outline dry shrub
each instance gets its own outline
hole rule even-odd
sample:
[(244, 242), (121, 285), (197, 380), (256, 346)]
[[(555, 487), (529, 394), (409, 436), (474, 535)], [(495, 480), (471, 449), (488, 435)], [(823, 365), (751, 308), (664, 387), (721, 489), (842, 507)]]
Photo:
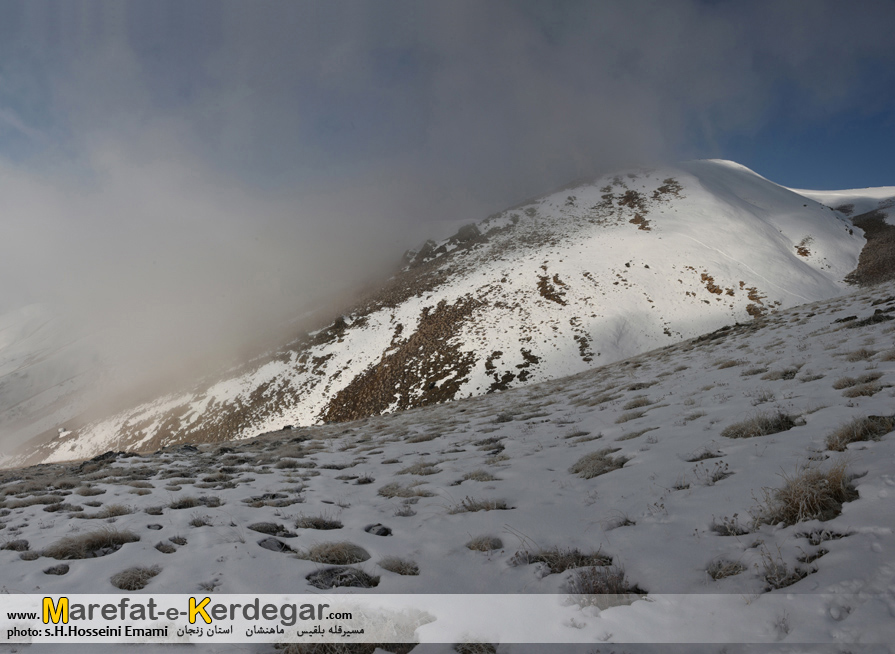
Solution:
[(198, 498), (191, 496), (187, 496), (173, 501), (169, 504), (169, 508), (178, 510), (181, 509), (193, 508), (199, 506), (201, 503)]
[(738, 514), (734, 513), (732, 517), (725, 517), (721, 518), (720, 522), (713, 518), (713, 521), (710, 527), (711, 531), (715, 532), (722, 536), (738, 536), (747, 534), (750, 531), (745, 527), (739, 524), (738, 519)]
[(621, 414), (615, 421), (616, 424), (621, 424), (633, 420), (637, 419), (645, 415), (647, 411), (634, 410), (636, 411), (631, 411)]
[(176, 552), (176, 547), (172, 544), (168, 543), (161, 541), (155, 545), (155, 549), (163, 553), (172, 553)]
[(855, 362), (863, 360), (867, 360), (873, 357), (876, 353), (876, 351), (865, 348), (860, 348), (860, 349), (850, 352), (846, 354), (846, 360), (850, 362)]
[(57, 495), (45, 495), (43, 496), (33, 496), (18, 500), (8, 500), (5, 505), (5, 508), (12, 509), (24, 508), (35, 505), (47, 505), (61, 502), (63, 498)]
[(222, 502), (217, 496), (202, 496), (197, 498), (192, 496), (187, 496), (173, 501), (169, 504), (169, 508), (174, 509), (182, 509), (193, 508), (202, 505), (211, 508), (215, 508), (221, 506)]
[(527, 550), (516, 552), (510, 560), (510, 565), (517, 566), (538, 563), (544, 563), (551, 574), (559, 574), (568, 569), (598, 566), (609, 566), (612, 562), (612, 557), (603, 554), (599, 551), (585, 554), (576, 548), (563, 548), (557, 547), (532, 551)]
[(570, 600), (580, 606), (596, 606), (602, 610), (615, 606), (630, 604), (646, 592), (641, 589), (627, 579), (623, 569), (613, 566), (593, 566), (577, 569), (565, 585), (565, 591), (571, 595)]
[(432, 475), (441, 472), (441, 469), (437, 468), (437, 463), (423, 462), (418, 462), (399, 471), (395, 474), (409, 474), (425, 476), (426, 475)]
[(585, 479), (589, 479), (623, 467), (626, 462), (631, 459), (623, 456), (615, 457), (609, 456), (621, 448), (606, 448), (582, 457), (574, 464), (569, 469), (569, 473), (576, 474)]
[(295, 522), (295, 527), (300, 528), (324, 530), (340, 529), (343, 525), (340, 521), (331, 519), (324, 515), (318, 516), (308, 516), (300, 515)]
[(842, 395), (848, 398), (852, 398), (864, 396), (871, 396), (877, 393), (883, 389), (882, 383), (874, 382), (854, 386), (843, 391)]
[(504, 546), (500, 538), (492, 536), (478, 536), (467, 542), (465, 546), (470, 550), (477, 551), (486, 552), (500, 549)]
[(453, 650), (459, 654), (497, 654), (497, 645), (490, 643), (472, 641), (471, 642), (457, 643), (453, 645)]
[(861, 384), (865, 384), (873, 382), (882, 377), (882, 374), (877, 372), (871, 372), (856, 378), (846, 376), (839, 379), (832, 385), (834, 389), (840, 390), (852, 387)]
[(884, 435), (895, 429), (895, 416), (867, 416), (856, 418), (850, 422), (841, 426), (826, 437), (827, 449), (835, 451), (844, 451), (849, 443), (872, 440), (878, 440)]
[(310, 585), (323, 590), (339, 587), (352, 587), (369, 588), (376, 587), (381, 579), (377, 576), (373, 576), (358, 568), (350, 567), (328, 567), (309, 574), (306, 578)]
[(768, 369), (765, 367), (757, 367), (755, 368), (751, 368), (741, 372), (741, 376), (753, 376), (759, 374), (765, 373)]
[(476, 499), (468, 496), (460, 503), (449, 507), (448, 514), (456, 514), (460, 513), (497, 510), (509, 510), (513, 508), (507, 505), (506, 501), (501, 499)]
[(134, 513), (134, 508), (120, 504), (110, 504), (102, 507), (102, 509), (95, 513), (75, 516), (84, 519), (105, 519)]
[(841, 512), (842, 504), (858, 498), (858, 493), (850, 482), (852, 478), (846, 472), (847, 461), (842, 461), (826, 470), (810, 466), (801, 467), (794, 475), (783, 474), (784, 485), (778, 489), (764, 489), (764, 500), (756, 518), (758, 523), (792, 525), (802, 521), (817, 519), (823, 521), (831, 519)]
[(274, 466), (275, 468), (280, 469), (312, 468), (314, 468), (318, 465), (312, 461), (301, 461), (294, 459), (285, 458), (279, 460)]
[(765, 590), (766, 592), (787, 587), (792, 585), (805, 577), (813, 571), (808, 569), (797, 567), (791, 570), (778, 550), (776, 557), (769, 551), (767, 547), (762, 546), (760, 553), (762, 561), (762, 575), (767, 583)]
[(21, 552), (27, 551), (29, 548), (29, 542), (24, 539), (19, 539), (15, 540), (9, 541), (0, 546), (0, 550), (7, 550)]
[(776, 370), (768, 372), (761, 377), (761, 379), (774, 381), (775, 380), (789, 380), (795, 378), (799, 371), (799, 367), (789, 367), (781, 370)]
[(151, 579), (161, 572), (161, 568), (158, 566), (144, 567), (134, 566), (113, 575), (110, 579), (113, 586), (123, 590), (134, 591), (139, 590), (145, 587)]
[(694, 452), (690, 457), (684, 460), (688, 462), (697, 462), (709, 459), (722, 457), (724, 454), (706, 446), (704, 446)]
[(413, 482), (407, 486), (403, 486), (397, 482), (392, 482), (378, 489), (378, 494), (383, 497), (388, 498), (401, 497), (405, 498), (414, 497), (429, 497), (434, 496), (434, 492), (417, 487), (423, 482)]
[(254, 531), (274, 536), (287, 537), (295, 537), (296, 534), (287, 530), (283, 525), (271, 522), (261, 522), (248, 525), (247, 528)]
[(368, 560), (371, 556), (365, 549), (347, 541), (339, 542), (323, 543), (314, 545), (307, 550), (296, 553), (296, 557), (320, 563), (335, 565), (347, 565)]
[(725, 559), (718, 559), (711, 562), (707, 567), (706, 571), (713, 580), (717, 580), (736, 575), (746, 570), (746, 566), (739, 562), (732, 561)]
[(499, 478), (484, 470), (479, 469), (468, 473), (465, 473), (462, 478), (464, 481), (469, 480), (483, 482), (500, 480)]
[(405, 442), (410, 443), (416, 443), (427, 442), (433, 440), (439, 436), (439, 434), (427, 434), (419, 434), (405, 439)]
[(210, 516), (206, 515), (198, 514), (193, 514), (193, 515), (188, 523), (191, 526), (196, 528), (205, 526), (209, 526), (213, 524)]
[(780, 411), (773, 413), (760, 412), (741, 422), (730, 425), (721, 432), (722, 436), (729, 438), (749, 438), (773, 434), (788, 430), (795, 426), (794, 420), (788, 415)]
[(45, 549), (42, 554), (47, 557), (62, 560), (81, 559), (92, 558), (109, 554), (120, 549), (123, 544), (139, 541), (139, 536), (129, 531), (120, 531), (112, 529), (103, 529), (96, 531), (73, 535), (65, 537)]
[(419, 567), (414, 561), (393, 556), (389, 556), (380, 560), (378, 564), (382, 568), (400, 575), (411, 576), (419, 575)]
[(653, 402), (647, 396), (641, 395), (633, 398), (623, 406), (623, 410), (628, 410), (635, 409), (651, 405)]

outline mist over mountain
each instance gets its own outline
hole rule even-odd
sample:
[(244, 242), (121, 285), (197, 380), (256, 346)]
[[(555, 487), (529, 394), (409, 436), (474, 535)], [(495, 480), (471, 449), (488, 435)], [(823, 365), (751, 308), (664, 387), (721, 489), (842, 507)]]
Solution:
[[(180, 386), (167, 385), (138, 402), (91, 412), (74, 412), (19, 453), (17, 460), (60, 460), (89, 457), (111, 448), (146, 451), (177, 443), (210, 442), (249, 437), (284, 426), (346, 421), (493, 392), (581, 372), (738, 322), (758, 321), (780, 309), (843, 294), (872, 241), (842, 212), (778, 185), (731, 161), (707, 160), (649, 169), (631, 169), (567, 187), (461, 227), (453, 236), (406, 251), (403, 269), (358, 300), (347, 302), (308, 333), (299, 329), (268, 349), (233, 361), (231, 367)], [(863, 195), (886, 194), (884, 188)]]

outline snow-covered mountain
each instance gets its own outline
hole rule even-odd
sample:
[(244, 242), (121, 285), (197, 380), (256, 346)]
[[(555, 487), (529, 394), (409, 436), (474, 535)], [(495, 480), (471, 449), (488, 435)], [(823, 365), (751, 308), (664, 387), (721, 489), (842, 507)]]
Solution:
[(879, 187), (881, 188), (858, 189), (839, 191), (797, 191), (805, 196), (827, 205), (851, 219), (854, 225), (862, 229), (867, 242), (861, 253), (858, 269), (846, 278), (849, 282), (863, 285), (874, 284), (895, 278), (895, 215), (895, 187)]
[(448, 240), (427, 243), (407, 255), (404, 268), (382, 289), (325, 328), (227, 374), (98, 421), (66, 424), (71, 433), (57, 438), (51, 430), (27, 461), (85, 458), (114, 447), (148, 451), (175, 442), (211, 442), (247, 437), (284, 426), (344, 421), (481, 394), (572, 374), (691, 337), (727, 324), (752, 320), (786, 307), (836, 296), (848, 289), (844, 278), (856, 268), (866, 238), (842, 212), (771, 182), (738, 164), (716, 160), (691, 162), (668, 168), (629, 171), (560, 190), (464, 227)]

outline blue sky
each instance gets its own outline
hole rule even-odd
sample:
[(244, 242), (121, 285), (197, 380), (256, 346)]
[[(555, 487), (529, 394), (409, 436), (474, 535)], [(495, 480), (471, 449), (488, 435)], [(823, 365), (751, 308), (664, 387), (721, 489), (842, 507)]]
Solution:
[(796, 124), (784, 117), (778, 116), (749, 134), (734, 134), (727, 137), (722, 148), (724, 157), (738, 161), (777, 183), (794, 188), (831, 190), (895, 185), (895, 110), (891, 109), (870, 113), (855, 109), (819, 121)]

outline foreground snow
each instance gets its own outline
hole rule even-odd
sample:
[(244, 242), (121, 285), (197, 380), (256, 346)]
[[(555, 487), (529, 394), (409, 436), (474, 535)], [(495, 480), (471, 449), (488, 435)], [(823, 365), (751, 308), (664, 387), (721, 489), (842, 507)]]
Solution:
[[(375, 589), (337, 588), (326, 593), (569, 594), (568, 582), (595, 561), (554, 572), (537, 556), (552, 548), (608, 557), (625, 572), (637, 602), (606, 609), (567, 607), (568, 623), (550, 625), (558, 641), (578, 641), (569, 651), (660, 651), (643, 643), (694, 643), (673, 651), (740, 652), (889, 651), (895, 636), (895, 432), (849, 445), (843, 453), (827, 450), (826, 437), (854, 417), (893, 416), (895, 285), (888, 284), (857, 294), (808, 305), (573, 376), (481, 397), (349, 423), (282, 431), (251, 440), (77, 464), (55, 464), (4, 473), (3, 542), (27, 540), (28, 552), (0, 551), (0, 584), (6, 593), (119, 593), (109, 578), (131, 566), (160, 566), (145, 593), (317, 593), (306, 578), (328, 566), (258, 545), (272, 536), (301, 554), (326, 543), (348, 542), (365, 550), (355, 567), (380, 579)], [(757, 523), (774, 491), (806, 469), (828, 471), (843, 463), (857, 495), (833, 517), (774, 524)], [(40, 554), (62, 539), (103, 528), (132, 531), (140, 539), (98, 558), (67, 560), (67, 575), (44, 573), (62, 562)], [(752, 418), (782, 414), (792, 420), (782, 432), (747, 438), (722, 437), (722, 430)], [(604, 449), (622, 466), (589, 479), (572, 471), (581, 458)], [(381, 567), (388, 556), (418, 567), (417, 575), (400, 574)], [(323, 530), (299, 526), (313, 516), (338, 522), (338, 528)], [(504, 643), (499, 652), (537, 652), (546, 646)], [(270, 522), (295, 535), (258, 533), (249, 526)], [(214, 651), (273, 651), (267, 646), (232, 645)], [(489, 629), (471, 627), (470, 639), (489, 640)], [(422, 641), (438, 631), (438, 622), (420, 628)], [(18, 646), (19, 651), (56, 651), (51, 645)], [(432, 646), (417, 651), (452, 651), (449, 646)], [(479, 537), (481, 552), (467, 547)]]

